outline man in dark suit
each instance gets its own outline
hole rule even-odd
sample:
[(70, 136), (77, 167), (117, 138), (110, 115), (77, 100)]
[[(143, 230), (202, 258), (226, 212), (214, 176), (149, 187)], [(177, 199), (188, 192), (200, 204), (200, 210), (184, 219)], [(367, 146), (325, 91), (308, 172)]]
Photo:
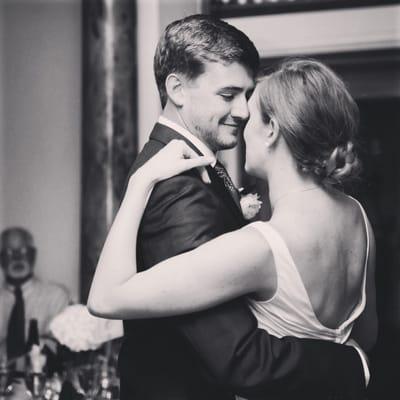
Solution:
[[(257, 327), (257, 322), (242, 297), (208, 310), (180, 317), (145, 320), (124, 321), (125, 336), (120, 355), (121, 399), (156, 400), (232, 400), (237, 393), (248, 398), (283, 399), (322, 399), (326, 398), (357, 399), (362, 398), (365, 385), (360, 358), (355, 350), (347, 346), (327, 342), (292, 338), (277, 339)], [(154, 66), (163, 112), (148, 141), (132, 168), (132, 173), (174, 138), (183, 140), (198, 153), (215, 157), (217, 151), (234, 147), (249, 116), (247, 101), (253, 89), (259, 61), (258, 53), (246, 35), (224, 22), (205, 16), (192, 16), (168, 25), (155, 54)], [(238, 202), (238, 195), (222, 165), (215, 159), (215, 163), (207, 169), (211, 184), (204, 184), (196, 171), (189, 171), (157, 184), (152, 193), (142, 220), (138, 240), (138, 269), (145, 270), (162, 260), (192, 249), (217, 236), (242, 227), (245, 223)]]

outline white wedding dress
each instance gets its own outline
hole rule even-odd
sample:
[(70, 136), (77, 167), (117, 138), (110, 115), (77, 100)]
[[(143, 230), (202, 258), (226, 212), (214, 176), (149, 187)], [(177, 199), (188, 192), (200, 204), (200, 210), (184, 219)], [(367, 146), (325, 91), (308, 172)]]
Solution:
[(323, 325), (316, 316), (299, 272), (287, 246), (281, 235), (267, 222), (258, 221), (247, 225), (259, 231), (268, 243), (273, 254), (277, 273), (277, 291), (271, 299), (264, 301), (259, 301), (249, 298), (248, 302), (251, 310), (257, 319), (259, 327), (266, 330), (271, 334), (277, 337), (292, 336), (300, 338), (319, 339), (348, 344), (356, 348), (362, 360), (366, 384), (368, 384), (370, 376), (366, 355), (353, 339), (349, 339), (354, 322), (364, 309), (366, 301), (366, 274), (369, 250), (369, 240), (367, 218), (364, 210), (358, 201), (354, 199), (360, 207), (364, 220), (367, 237), (367, 242), (363, 281), (359, 301), (349, 317), (335, 329), (329, 328)]

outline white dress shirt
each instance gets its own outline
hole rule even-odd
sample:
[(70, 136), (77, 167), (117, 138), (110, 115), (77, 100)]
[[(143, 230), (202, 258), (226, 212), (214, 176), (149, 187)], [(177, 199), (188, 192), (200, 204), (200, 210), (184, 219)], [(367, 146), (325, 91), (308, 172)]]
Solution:
[[(21, 286), (24, 301), (25, 313), (25, 337), (27, 340), (30, 319), (37, 319), (39, 334), (41, 337), (49, 335), (49, 324), (53, 318), (65, 308), (70, 303), (70, 297), (66, 290), (62, 287), (54, 283), (45, 282), (33, 277)], [(15, 302), (14, 288), (6, 283), (4, 283), (4, 286), (0, 287), (0, 358), (6, 354), (6, 343), (9, 318)]]

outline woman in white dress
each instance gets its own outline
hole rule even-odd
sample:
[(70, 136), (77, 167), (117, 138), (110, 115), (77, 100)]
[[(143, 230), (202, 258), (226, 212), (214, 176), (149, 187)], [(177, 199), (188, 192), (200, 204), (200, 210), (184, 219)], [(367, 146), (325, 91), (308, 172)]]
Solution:
[[(353, 144), (358, 126), (358, 109), (342, 81), (327, 67), (317, 61), (297, 59), (285, 62), (278, 70), (259, 82), (249, 102), (250, 118), (245, 129), (246, 157), (245, 171), (268, 182), (272, 214), (270, 221), (252, 223), (239, 230), (221, 236), (191, 251), (166, 260), (142, 273), (136, 273), (136, 250), (134, 245), (141, 218), (152, 189), (157, 182), (192, 168), (209, 165), (210, 159), (198, 156), (182, 142), (173, 141), (157, 154), (131, 177), (126, 193), (102, 251), (90, 292), (88, 306), (92, 313), (103, 317), (126, 319), (162, 317), (198, 311), (245, 294), (260, 326), (276, 336), (292, 336), (323, 339), (344, 343), (355, 340), (364, 351), (369, 351), (376, 341), (377, 327), (374, 274), (375, 252), (374, 235), (362, 206), (354, 199), (335, 189), (343, 182), (357, 175), (359, 163)], [(365, 375), (368, 382), (368, 369), (364, 362)]]

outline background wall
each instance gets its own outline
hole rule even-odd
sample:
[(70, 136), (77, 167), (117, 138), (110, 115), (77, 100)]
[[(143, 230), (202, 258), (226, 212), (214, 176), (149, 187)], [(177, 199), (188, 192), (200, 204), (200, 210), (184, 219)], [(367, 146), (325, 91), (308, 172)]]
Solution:
[(3, 20), (2, 67), (0, 71), (0, 88), (2, 83), (4, 113), (0, 141), (4, 145), (0, 181), (4, 183), (0, 201), (3, 206), (2, 228), (12, 225), (26, 226), (34, 235), (38, 250), (37, 271), (38, 275), (61, 283), (68, 287), (75, 298), (78, 292), (80, 168), (81, 52), (81, 25), (80, 4), (78, 0), (53, 1), (5, 0), (1, 12)]

